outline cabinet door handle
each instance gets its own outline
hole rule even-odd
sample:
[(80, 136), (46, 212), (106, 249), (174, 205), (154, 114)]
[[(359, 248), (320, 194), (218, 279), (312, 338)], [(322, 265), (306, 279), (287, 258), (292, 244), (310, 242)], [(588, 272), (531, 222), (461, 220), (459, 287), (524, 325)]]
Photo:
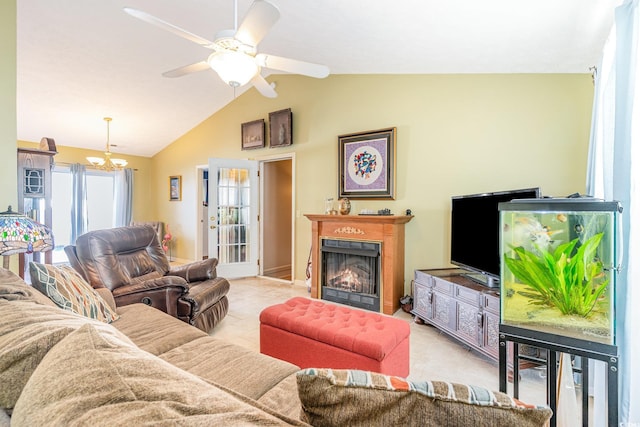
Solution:
[(429, 304), (433, 304), (433, 292), (429, 291), (431, 292), (428, 292), (427, 297)]
[(479, 328), (482, 328), (483, 322), (483, 317), (482, 313), (478, 312), (476, 318), (477, 316), (477, 323)]

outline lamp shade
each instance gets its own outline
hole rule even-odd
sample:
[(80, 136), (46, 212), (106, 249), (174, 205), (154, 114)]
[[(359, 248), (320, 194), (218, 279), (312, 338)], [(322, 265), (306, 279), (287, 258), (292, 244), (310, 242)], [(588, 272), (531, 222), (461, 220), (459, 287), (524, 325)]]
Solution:
[(27, 216), (12, 211), (10, 205), (7, 211), (0, 213), (0, 255), (10, 255), (18, 253), (23, 253), (42, 252), (52, 250), (54, 246), (53, 236), (49, 228), (33, 220)]
[(253, 57), (244, 53), (231, 50), (216, 51), (210, 55), (207, 61), (209, 65), (220, 77), (224, 82), (233, 87), (238, 87), (246, 84), (259, 72), (259, 68)]

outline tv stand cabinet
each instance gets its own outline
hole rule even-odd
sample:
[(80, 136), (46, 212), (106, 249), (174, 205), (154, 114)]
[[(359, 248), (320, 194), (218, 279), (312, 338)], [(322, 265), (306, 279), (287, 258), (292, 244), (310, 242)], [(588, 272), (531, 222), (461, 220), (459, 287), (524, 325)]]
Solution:
[(412, 313), (427, 323), (434, 326), (473, 349), (498, 362), (499, 353), (499, 319), (500, 299), (498, 290), (484, 286), (465, 276), (468, 271), (460, 269), (445, 269), (415, 270), (413, 285), (413, 308)]

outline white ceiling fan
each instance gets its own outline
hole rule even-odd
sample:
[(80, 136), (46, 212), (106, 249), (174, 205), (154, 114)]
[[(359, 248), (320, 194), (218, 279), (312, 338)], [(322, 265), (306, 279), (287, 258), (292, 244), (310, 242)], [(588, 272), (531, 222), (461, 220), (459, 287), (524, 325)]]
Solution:
[(323, 78), (329, 75), (329, 70), (326, 66), (268, 54), (257, 52), (257, 46), (280, 17), (279, 10), (272, 4), (265, 0), (255, 0), (250, 7), (240, 25), (237, 22), (237, 0), (234, 1), (235, 29), (231, 30), (224, 30), (217, 33), (213, 42), (182, 29), (142, 11), (131, 8), (124, 8), (125, 12), (134, 17), (168, 31), (214, 51), (209, 56), (207, 60), (188, 65), (163, 73), (164, 77), (178, 77), (191, 73), (205, 70), (210, 68), (216, 71), (223, 81), (233, 87), (239, 87), (251, 82), (261, 94), (267, 97), (274, 98), (277, 94), (274, 89), (261, 75), (262, 67), (318, 78)]

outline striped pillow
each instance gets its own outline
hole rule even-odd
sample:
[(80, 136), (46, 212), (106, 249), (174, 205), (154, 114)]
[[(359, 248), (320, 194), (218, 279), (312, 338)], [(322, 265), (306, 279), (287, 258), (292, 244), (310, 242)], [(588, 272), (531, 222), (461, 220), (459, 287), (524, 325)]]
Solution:
[(299, 395), (307, 422), (315, 426), (330, 426), (347, 425), (351, 426), (380, 425), (390, 426), (425, 425), (443, 426), (450, 425), (497, 426), (501, 425), (544, 426), (553, 413), (549, 408), (525, 404), (503, 393), (475, 386), (436, 381), (413, 382), (402, 378), (365, 371), (309, 368), (298, 372), (297, 377)]
[(30, 262), (31, 285), (47, 296), (62, 309), (74, 312), (82, 316), (110, 323), (116, 320), (120, 317), (97, 292), (69, 265), (60, 266)]

